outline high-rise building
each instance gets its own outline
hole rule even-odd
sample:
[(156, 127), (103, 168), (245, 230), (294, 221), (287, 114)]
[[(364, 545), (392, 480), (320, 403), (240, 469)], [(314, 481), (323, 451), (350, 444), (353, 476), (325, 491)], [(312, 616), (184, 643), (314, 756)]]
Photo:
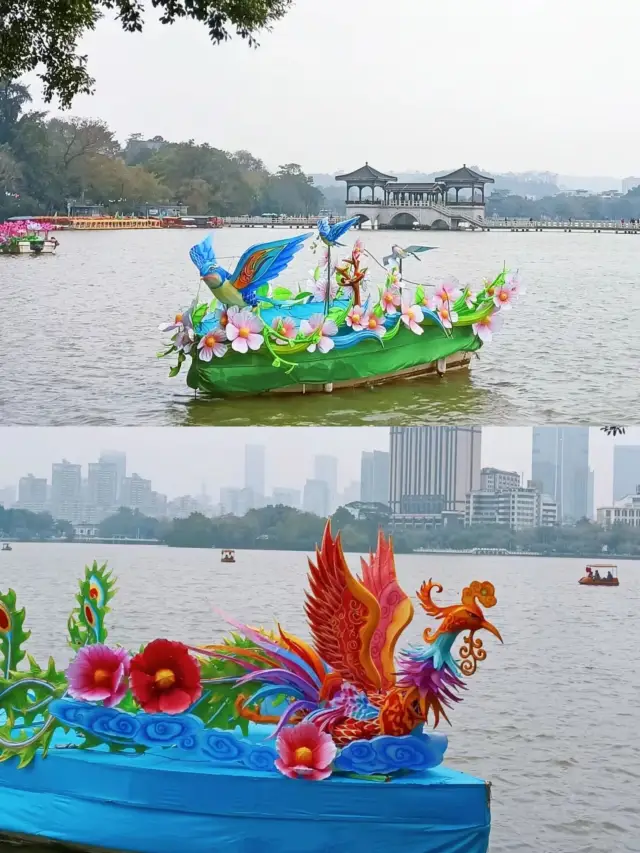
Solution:
[(46, 478), (38, 478), (30, 474), (20, 479), (18, 490), (18, 507), (36, 513), (44, 512), (47, 504), (47, 482)]
[(6, 509), (9, 509), (13, 507), (16, 501), (16, 487), (15, 486), (6, 486), (0, 488), (0, 506)]
[(353, 502), (357, 502), (361, 500), (361, 485), (360, 481), (352, 481), (347, 486), (342, 494), (340, 502), (343, 506)]
[(504, 524), (515, 530), (555, 525), (556, 505), (552, 498), (542, 494), (534, 488), (519, 486), (511, 489), (472, 491), (468, 493), (466, 503), (465, 522), (467, 526), (493, 524)]
[(478, 490), (480, 486), (481, 428), (477, 427), (391, 427), (390, 502), (391, 510), (395, 523), (411, 517), (442, 517), (444, 513), (459, 513), (461, 518), (465, 514), (466, 497), (469, 492)]
[(300, 491), (295, 489), (276, 487), (273, 491), (272, 497), (269, 503), (274, 506), (281, 505), (291, 507), (295, 509), (300, 509)]
[(242, 490), (238, 488), (228, 487), (222, 487), (220, 490), (220, 509), (221, 515), (230, 515), (239, 516)]
[(116, 508), (118, 493), (118, 469), (115, 463), (102, 461), (88, 464), (87, 499), (88, 506), (102, 510), (112, 510)]
[(53, 463), (52, 468), (51, 497), (51, 509), (53, 517), (75, 523), (83, 522), (82, 487), (82, 478), (81, 465), (69, 463), (66, 459), (59, 463)]
[(389, 506), (390, 464), (390, 453), (376, 450), (371, 452), (363, 451), (361, 457), (360, 501), (370, 503), (379, 503)]
[(329, 514), (329, 488), (326, 480), (312, 479), (308, 479), (305, 484), (303, 495), (303, 511), (322, 517), (327, 517)]
[(481, 468), (481, 483), (480, 487), (482, 491), (495, 492), (519, 488), (521, 484), (520, 475), (516, 472), (506, 471), (490, 467)]
[(132, 509), (136, 509), (144, 513), (153, 505), (152, 494), (151, 481), (143, 478), (134, 472), (130, 477), (125, 477), (122, 483), (122, 487), (120, 501), (120, 505)]
[(102, 451), (99, 458), (99, 462), (115, 465), (117, 473), (117, 492), (116, 497), (119, 501), (121, 494), (122, 484), (126, 476), (126, 453), (120, 451), (109, 450), (105, 451)]
[(329, 492), (329, 507), (331, 511), (335, 508), (338, 490), (338, 460), (335, 456), (327, 455), (318, 455), (314, 457), (314, 478), (318, 480), (323, 480), (327, 483)]
[(640, 527), (640, 484), (636, 489), (635, 493), (628, 494), (623, 498), (614, 502), (613, 506), (599, 507), (597, 510), (597, 523), (605, 527), (609, 528), (615, 525), (627, 525), (635, 527)]
[(640, 446), (614, 444), (613, 492), (613, 498), (614, 502), (621, 500), (627, 496), (636, 494), (636, 488), (640, 483)]
[(580, 519), (593, 517), (593, 505), (590, 506), (589, 434), (588, 428), (576, 427), (534, 427), (533, 432), (532, 457), (532, 480), (541, 486), (541, 491), (553, 497), (558, 507), (558, 522), (563, 523), (574, 523)]
[(245, 445), (245, 488), (251, 490), (256, 500), (265, 495), (265, 447), (262, 445)]

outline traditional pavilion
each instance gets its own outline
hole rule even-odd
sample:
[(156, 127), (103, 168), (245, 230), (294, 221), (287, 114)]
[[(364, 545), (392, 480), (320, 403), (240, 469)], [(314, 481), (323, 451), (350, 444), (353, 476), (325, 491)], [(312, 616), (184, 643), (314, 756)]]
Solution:
[[(397, 177), (385, 174), (367, 164), (351, 173), (336, 176), (336, 181), (345, 181), (347, 188), (347, 204), (381, 204), (385, 206), (421, 206), (438, 204), (449, 207), (459, 205), (466, 207), (474, 206), (485, 208), (485, 184), (495, 183), (493, 178), (479, 173), (469, 168), (465, 164), (454, 172), (438, 177), (432, 182), (398, 183)], [(371, 189), (371, 198), (362, 199), (362, 190)], [(382, 188), (383, 197), (375, 199), (375, 191)], [(355, 187), (358, 191), (358, 198), (351, 197), (351, 190)], [(465, 197), (460, 198), (460, 191), (465, 191)], [(470, 197), (466, 191), (470, 191)]]
[[(347, 186), (347, 202), (370, 203), (375, 199), (375, 189), (382, 188), (386, 204), (386, 189), (389, 184), (397, 181), (396, 177), (383, 173), (370, 166), (367, 161), (364, 166), (351, 173), (336, 176), (336, 181), (345, 181)], [(363, 189), (371, 189), (371, 198), (363, 200), (362, 195)], [(349, 198), (352, 187), (358, 188), (358, 198)]]

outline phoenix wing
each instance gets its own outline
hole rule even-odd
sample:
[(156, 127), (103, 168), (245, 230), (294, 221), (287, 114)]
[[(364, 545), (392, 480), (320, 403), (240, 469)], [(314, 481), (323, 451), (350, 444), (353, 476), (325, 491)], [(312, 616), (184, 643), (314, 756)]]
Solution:
[(312, 235), (304, 234), (294, 237), (257, 245), (249, 248), (241, 257), (229, 281), (242, 295), (247, 304), (254, 305), (257, 301), (256, 292), (258, 288), (274, 279), (288, 266), (296, 252), (302, 247), (302, 243)]
[(305, 608), (317, 652), (340, 675), (360, 689), (369, 692), (379, 691), (382, 682), (381, 675), (372, 659), (371, 652), (371, 642), (380, 620), (380, 607), (375, 596), (350, 572), (343, 553), (339, 534), (334, 541), (331, 535), (330, 522), (326, 523), (321, 549), (316, 549), (316, 564), (309, 560), (309, 575), (310, 589), (307, 593)]
[(371, 642), (371, 657), (381, 676), (383, 689), (390, 689), (395, 683), (394, 653), (396, 644), (401, 634), (412, 620), (414, 611), (410, 598), (402, 589), (397, 580), (393, 550), (391, 539), (387, 540), (380, 530), (375, 554), (370, 554), (369, 563), (361, 558), (363, 585), (375, 596), (380, 608), (380, 619)]

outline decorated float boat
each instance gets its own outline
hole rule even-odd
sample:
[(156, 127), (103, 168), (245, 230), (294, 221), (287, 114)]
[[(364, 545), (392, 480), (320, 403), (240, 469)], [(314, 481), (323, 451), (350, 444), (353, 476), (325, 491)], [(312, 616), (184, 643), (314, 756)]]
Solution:
[(235, 563), (235, 551), (232, 549), (223, 549), (221, 552), (221, 563)]
[[(321, 220), (314, 251), (324, 246), (323, 254), (302, 290), (272, 285), (311, 235), (306, 234), (253, 246), (241, 256), (233, 273), (223, 268), (216, 259), (211, 235), (191, 249), (190, 256), (213, 296), (211, 303), (196, 299), (160, 329), (173, 335), (160, 357), (178, 356), (169, 374), (174, 377), (188, 361), (187, 384), (193, 389), (224, 396), (278, 392), (308, 393), (442, 373), (448, 369), (463, 368), (469, 365), (471, 355), (487, 342), (502, 323), (503, 315), (522, 291), (518, 277), (504, 270), (492, 280), (485, 280), (478, 293), (452, 279), (433, 287), (403, 280), (401, 273), (402, 258), (425, 251), (428, 247), (394, 247), (384, 262), (376, 260), (358, 239), (345, 259), (333, 264), (340, 238), (359, 221), (358, 217), (329, 226), (328, 220)], [(375, 285), (368, 271), (372, 264), (384, 271), (380, 282)]]
[(412, 602), (397, 582), (392, 545), (382, 536), (357, 578), (348, 568), (339, 539), (328, 527), (310, 565), (306, 608), (311, 642), (276, 626), (273, 631), (246, 625), (226, 617), (232, 632), (218, 644), (194, 646), (157, 638), (134, 652), (108, 641), (105, 622), (114, 592), (114, 580), (106, 566), (87, 566), (68, 625), (68, 641), (74, 656), (65, 672), (52, 660), (43, 666), (26, 654), (25, 610), (19, 608), (13, 590), (0, 596), (0, 834), (21, 839), (39, 837), (100, 849), (146, 853), (276, 850), (280, 853), (324, 853), (328, 850), (487, 853), (490, 827), (489, 788), (485, 781), (442, 766), (448, 738), (432, 731), (460, 698), (464, 676), (471, 676), (487, 654), (477, 633), (484, 630), (502, 639), (483, 611), (497, 603), (491, 582), (471, 582), (456, 605), (443, 606), (432, 599), (443, 587), (429, 580), (417, 593), (422, 611), (439, 622), (436, 630), (425, 628), (422, 641), (395, 654), (396, 645), (413, 616)]
[(10, 220), (4, 223), (0, 223), (0, 255), (27, 255), (54, 254), (59, 244), (56, 238), (49, 233), (57, 227), (52, 223), (27, 220)]

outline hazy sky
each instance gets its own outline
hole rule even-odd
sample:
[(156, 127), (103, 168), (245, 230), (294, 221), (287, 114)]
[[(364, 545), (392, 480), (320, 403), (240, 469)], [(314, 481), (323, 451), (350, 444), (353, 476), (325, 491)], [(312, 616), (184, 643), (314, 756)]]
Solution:
[[(313, 455), (330, 454), (339, 457), (339, 487), (344, 488), (351, 480), (360, 480), (360, 454), (362, 450), (388, 449), (390, 431), (386, 428), (296, 428), (292, 427), (204, 428), (59, 428), (0, 428), (0, 487), (15, 484), (26, 472), (51, 479), (51, 463), (63, 459), (83, 464), (86, 477), (86, 462), (97, 460), (101, 449), (126, 450), (128, 474), (134, 472), (153, 480), (153, 488), (172, 497), (181, 494), (197, 494), (205, 481), (210, 494), (217, 499), (219, 486), (244, 486), (244, 445), (254, 443), (267, 447), (267, 490), (277, 486), (301, 488), (307, 478), (313, 476)], [(531, 474), (531, 428), (484, 427), (482, 437), (482, 464), (517, 471), (527, 479)], [(612, 496), (612, 458), (614, 443), (640, 444), (640, 428), (627, 429), (627, 436), (611, 439), (595, 428), (590, 430), (590, 463), (595, 471), (595, 505), (609, 504)]]
[(298, 0), (287, 17), (260, 38), (261, 47), (254, 51), (238, 39), (213, 49), (203, 26), (184, 22), (166, 28), (150, 20), (143, 34), (124, 34), (114, 22), (104, 21), (80, 46), (89, 56), (89, 71), (97, 80), (95, 97), (78, 97), (71, 112), (105, 119), (123, 139), (132, 131), (177, 140), (192, 138), (226, 150), (249, 149), (272, 167), (294, 160), (311, 172), (355, 169), (367, 160), (381, 170), (438, 169), (473, 163), (487, 170), (549, 170), (565, 174), (627, 176), (640, 173), (640, 114), (638, 110), (640, 5), (636, 0), (457, 0), (448, 4), (431, 0)]

